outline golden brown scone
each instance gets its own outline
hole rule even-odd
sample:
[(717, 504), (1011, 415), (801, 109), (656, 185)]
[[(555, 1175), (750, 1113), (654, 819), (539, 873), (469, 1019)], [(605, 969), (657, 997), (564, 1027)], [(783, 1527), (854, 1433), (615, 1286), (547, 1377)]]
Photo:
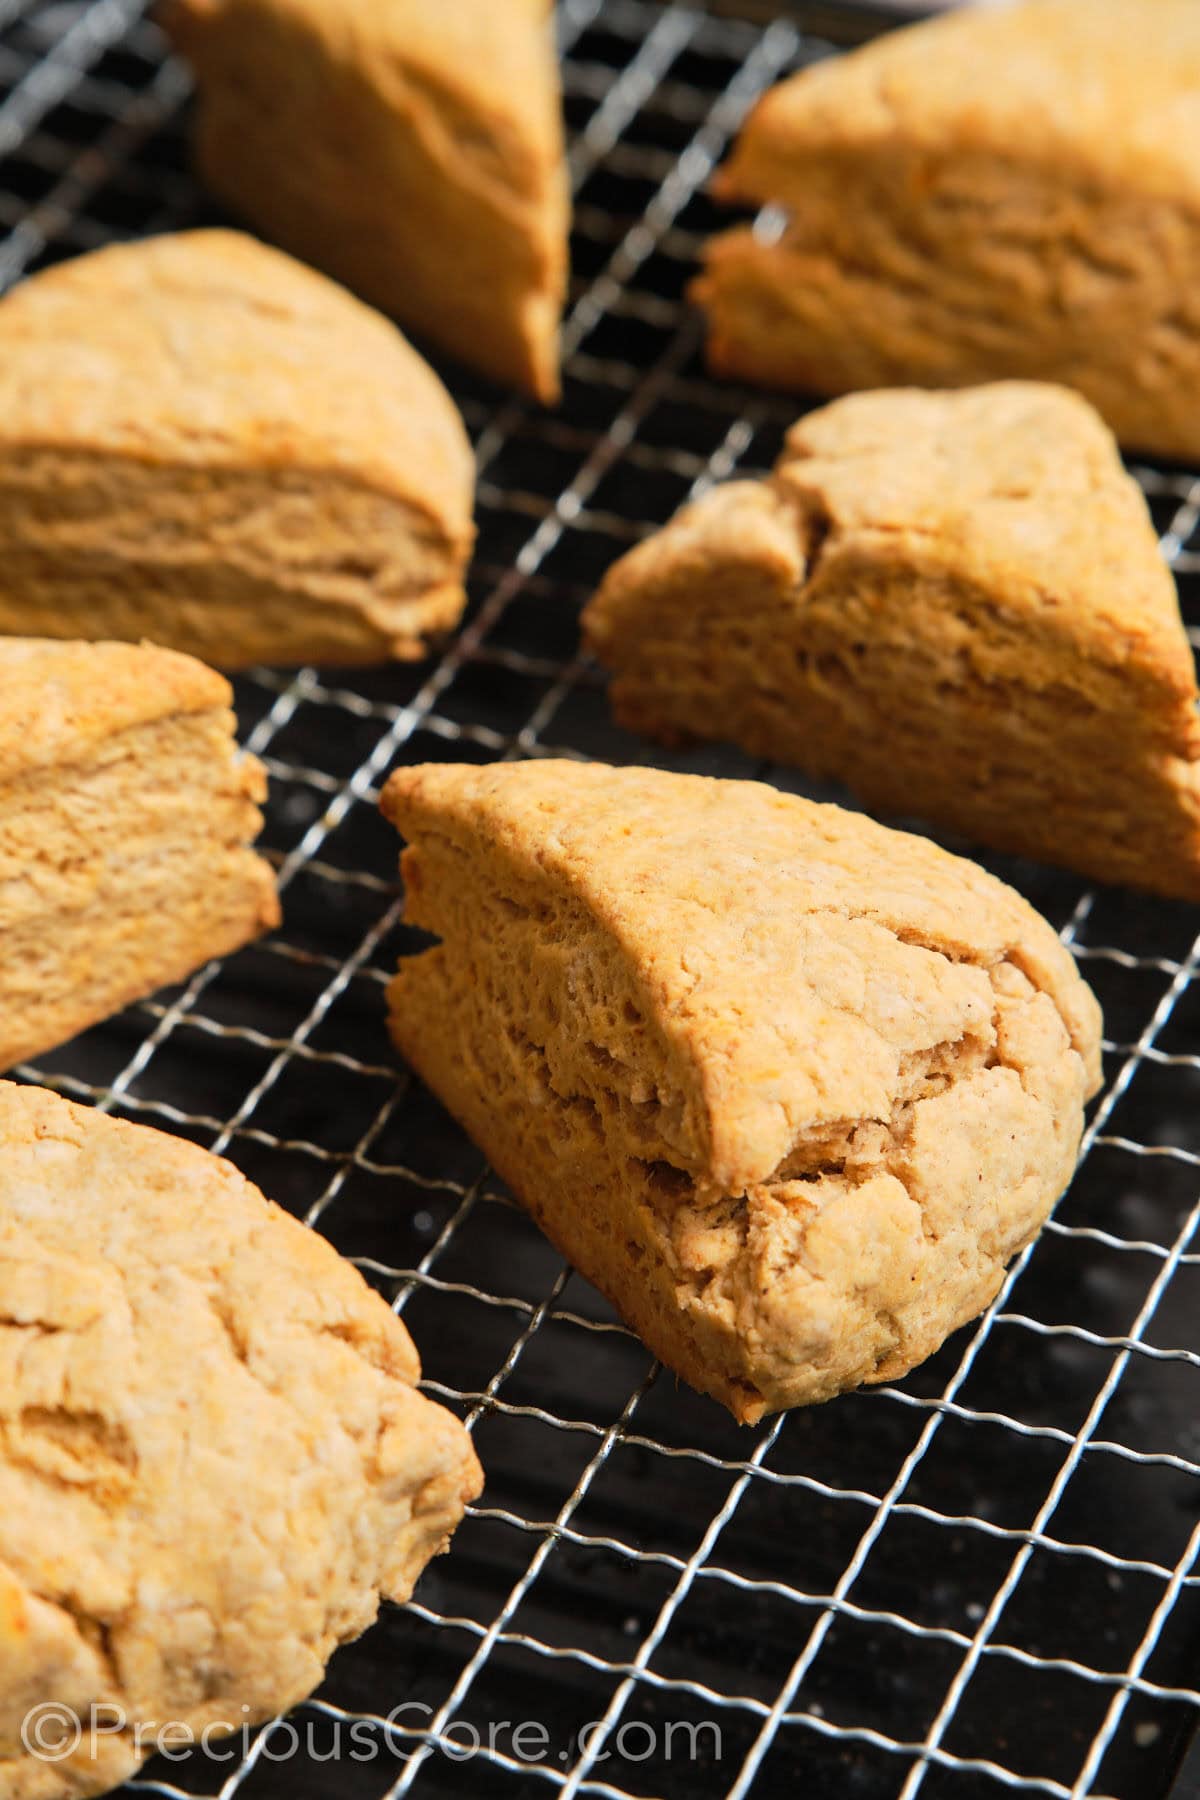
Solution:
[(742, 228), (714, 239), (696, 292), (709, 312), (713, 369), (769, 385), (829, 394), (906, 382), (948, 387), (1006, 375), (1062, 381), (1087, 395), (1126, 445), (1190, 460), (1200, 455), (1200, 9), (1184, 0), (1027, 0), (1011, 7), (975, 7), (902, 31), (792, 77), (766, 96), (752, 115), (717, 186), (724, 198), (783, 207), (789, 224), (780, 242), (767, 242)]
[(1083, 399), (1046, 384), (1004, 383), (951, 394), (896, 390), (847, 397), (799, 421), (770, 479), (719, 486), (615, 564), (584, 614), (585, 641), (614, 671), (612, 705), (622, 724), (668, 741), (713, 737), (845, 782), (874, 808), (934, 820), (1000, 849), (1066, 865), (1092, 877), (1200, 900), (1200, 727), (1193, 659), (1142, 494), (1122, 468), (1110, 433)]
[(1099, 1009), (1051, 927), (999, 880), (923, 840), (751, 783), (543, 760), (486, 767), (427, 764), (392, 775), (383, 809), (410, 842), (402, 861), (409, 921), (438, 935), (438, 946), (404, 960), (389, 993), (394, 1040), (565, 1255), (610, 1298), (657, 1356), (744, 1421), (907, 1371), (993, 1298), (1007, 1262), (1036, 1232), (1073, 1171), (1085, 1095), (1097, 1084)]
[(452, 354), (501, 382), (522, 387), (548, 403), (558, 397), (558, 326), (566, 286), (569, 198), (549, 0), (361, 0), (351, 8), (313, 0), (166, 0), (163, 22), (197, 79), (196, 155), (202, 178), (242, 217)]
[(39, 1054), (158, 987), (184, 978), (211, 958), (229, 953), (280, 921), (272, 870), (250, 847), (260, 828), (265, 779), (259, 763), (237, 751), (229, 685), (221, 676), (188, 657), (147, 645), (0, 639), (0, 1069)]
[(0, 301), (0, 632), (155, 640), (230, 669), (261, 662), (353, 663), (420, 656), (426, 635), (454, 625), (464, 605), (462, 578), (472, 539), (473, 460), (461, 421), (440, 381), (392, 325), (320, 275), (237, 232), (197, 231), (104, 249), (39, 273)]
[[(109, 1118), (39, 1088), (0, 1084), (0, 1720), (0, 1794), (19, 1800), (65, 1800), (117, 1785), (136, 1771), (164, 1727), (238, 1730), (296, 1704), (318, 1685), (331, 1652), (373, 1622), (381, 1595), (405, 1601), (427, 1560), (444, 1547), (481, 1479), (462, 1424), (415, 1390), (420, 1370), (410, 1336), (390, 1308), (328, 1244), (265, 1199), (232, 1165), (161, 1132)], [(82, 1715), (85, 1736), (75, 1754), (54, 1762), (22, 1753), (21, 1726), (31, 1708), (53, 1703)]]

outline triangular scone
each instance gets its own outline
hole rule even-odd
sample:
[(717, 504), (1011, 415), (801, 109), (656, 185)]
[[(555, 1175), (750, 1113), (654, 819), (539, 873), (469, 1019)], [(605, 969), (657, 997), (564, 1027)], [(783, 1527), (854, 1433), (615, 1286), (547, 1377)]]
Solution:
[(710, 314), (710, 360), (716, 370), (771, 385), (827, 394), (910, 381), (947, 387), (1007, 375), (1062, 381), (1085, 393), (1127, 445), (1193, 460), (1200, 450), (1200, 5), (1182, 0), (1026, 0), (1022, 5), (962, 8), (952, 16), (913, 27), (791, 77), (759, 102), (717, 183), (722, 197), (782, 207), (788, 224), (780, 238), (739, 229), (714, 239), (697, 292)]
[(422, 654), (425, 635), (454, 625), (464, 605), (462, 575), (472, 540), (473, 461), (461, 420), (439, 380), (393, 326), (322, 276), (239, 233), (198, 231), (104, 249), (36, 274), (0, 302), (0, 631), (155, 640), (229, 669), (261, 662), (362, 662)]
[(561, 101), (548, 0), (358, 0), (352, 7), (319, 0), (170, 0), (164, 19), (176, 45), (194, 68), (198, 87), (196, 146), (201, 176), (238, 214), (445, 350), (500, 382), (522, 387), (548, 403), (558, 397), (558, 325), (566, 286), (569, 194), (562, 136)]
[(847, 397), (799, 421), (770, 479), (719, 486), (617, 562), (584, 615), (585, 640), (614, 671), (613, 705), (620, 722), (664, 739), (716, 738), (845, 782), (873, 807), (937, 821), (988, 845), (1172, 895), (1200, 899), (1200, 727), (1193, 659), (1142, 494), (1122, 469), (1111, 435), (1083, 399), (1044, 384), (1005, 383), (953, 393), (895, 390)]
[(258, 806), (266, 790), (262, 768), (252, 757), (236, 752), (228, 683), (193, 659), (149, 646), (0, 638), (0, 1069), (39, 1054), (131, 1002), (246, 943), (280, 920), (271, 866), (250, 848), (262, 822)]
[(389, 993), (394, 1040), (567, 1257), (612, 1300), (656, 1355), (743, 1420), (903, 1373), (991, 1301), (1009, 1258), (1034, 1235), (1073, 1171), (1085, 1099), (1099, 1073), (1099, 1009), (1054, 932), (1020, 897), (974, 865), (864, 818), (748, 783), (555, 761), (483, 766), (425, 765), (393, 774), (382, 806), (410, 843), (402, 861), (409, 919), (442, 941), (403, 962)]
[[(0, 1793), (23, 1800), (73, 1800), (121, 1784), (158, 1747), (213, 1741), (296, 1705), (320, 1683), (330, 1654), (373, 1622), (381, 1594), (404, 1602), (428, 1559), (442, 1549), (480, 1486), (479, 1465), (460, 1421), (416, 1390), (421, 1368), (405, 1325), (332, 1246), (265, 1199), (236, 1168), (188, 1142), (72, 1104), (43, 1089), (0, 1084), (0, 1673)], [(57, 1729), (65, 1707), (86, 1723), (74, 1746)], [(45, 1735), (31, 1742), (21, 1722), (42, 1717)], [(236, 1759), (236, 1743), (211, 1755)]]

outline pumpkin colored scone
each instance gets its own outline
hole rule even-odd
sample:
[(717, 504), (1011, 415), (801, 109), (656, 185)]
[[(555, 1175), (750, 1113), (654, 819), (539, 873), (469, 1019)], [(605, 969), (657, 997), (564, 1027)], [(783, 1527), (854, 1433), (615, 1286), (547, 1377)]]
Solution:
[(875, 809), (933, 820), (985, 844), (1169, 895), (1200, 899), (1200, 724), (1193, 657), (1143, 495), (1122, 467), (1109, 431), (1082, 398), (1047, 384), (1001, 383), (955, 393), (891, 390), (846, 397), (797, 422), (770, 477), (719, 485), (614, 564), (584, 615), (585, 641), (614, 672), (611, 701), (621, 723), (668, 741), (713, 737), (844, 782)]
[(229, 685), (221, 676), (188, 657), (146, 645), (0, 639), (0, 1069), (38, 1055), (136, 999), (185, 978), (211, 958), (230, 953), (280, 921), (273, 871), (251, 847), (260, 827), (266, 776), (254, 757), (237, 754)]
[[(220, 1761), (237, 1756), (214, 1742), (301, 1702), (321, 1681), (331, 1652), (373, 1623), (381, 1595), (404, 1602), (429, 1558), (445, 1547), (481, 1477), (464, 1426), (417, 1391), (419, 1361), (404, 1324), (331, 1245), (268, 1201), (233, 1165), (186, 1141), (73, 1104), (44, 1089), (0, 1083), (0, 1708), (0, 1792), (17, 1800), (77, 1800), (125, 1782), (157, 1748), (203, 1744)], [(83, 1728), (73, 1744), (72, 1712)]]
[(710, 315), (709, 357), (715, 370), (772, 386), (825, 394), (906, 383), (948, 387), (1007, 376), (1062, 381), (1089, 397), (1125, 445), (1193, 461), (1200, 453), (1200, 10), (1184, 0), (1025, 0), (1019, 5), (965, 7), (799, 72), (774, 89), (756, 106), (716, 184), (722, 198), (778, 207), (785, 223), (776, 235), (739, 227), (712, 240), (696, 292)]
[(0, 300), (0, 632), (154, 640), (229, 669), (256, 663), (357, 663), (422, 655), (426, 636), (455, 624), (464, 604), (462, 578), (472, 539), (473, 460), (462, 423), (440, 381), (391, 324), (321, 275), (237, 232), (195, 231), (106, 248), (38, 273)]
[(569, 193), (563, 147), (560, 94), (549, 0), (360, 0), (351, 8), (319, 0), (169, 0), (163, 20), (197, 80), (196, 155), (201, 177), (241, 217), (444, 350), (502, 383), (526, 389), (548, 403), (558, 395), (558, 327), (566, 287)]
[(409, 920), (441, 941), (402, 962), (388, 995), (394, 1041), (557, 1245), (666, 1364), (745, 1420), (904, 1373), (992, 1300), (1009, 1259), (1034, 1236), (1073, 1171), (1085, 1099), (1099, 1077), (1099, 1009), (1053, 929), (1016, 894), (975, 866), (913, 836), (752, 783), (544, 760), (488, 766), (427, 765), (399, 770), (386, 785), (382, 808), (409, 842), (402, 861)]

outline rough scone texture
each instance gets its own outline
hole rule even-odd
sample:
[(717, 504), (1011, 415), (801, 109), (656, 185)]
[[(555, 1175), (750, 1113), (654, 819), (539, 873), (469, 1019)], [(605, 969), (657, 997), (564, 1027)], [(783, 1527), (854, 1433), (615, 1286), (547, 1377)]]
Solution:
[[(331, 1651), (373, 1621), (380, 1594), (403, 1600), (479, 1488), (479, 1470), (463, 1426), (415, 1390), (420, 1368), (409, 1336), (392, 1311), (328, 1245), (263, 1198), (231, 1165), (157, 1131), (109, 1119), (41, 1090), (0, 1085), (0, 1793), (10, 1800), (56, 1800), (120, 1784), (153, 1746), (136, 1747), (134, 1727), (255, 1722), (295, 1703), (317, 1686)], [(32, 1704), (123, 1709), (131, 1728), (56, 1764), (23, 1755), (19, 1726)]]
[(1193, 460), (1200, 448), (1200, 8), (1180, 0), (1027, 0), (1016, 6), (978, 7), (903, 31), (792, 77), (767, 95), (753, 113), (717, 186), (724, 198), (782, 206), (788, 226), (775, 242), (741, 228), (713, 240), (697, 292), (711, 316), (710, 356), (715, 369), (772, 385), (829, 394), (912, 381), (943, 387), (1010, 375), (1062, 381), (1087, 394), (1126, 445)]
[(947, 394), (898, 389), (847, 397), (799, 421), (769, 479), (718, 486), (614, 565), (583, 617), (586, 642), (615, 672), (611, 699), (621, 723), (670, 741), (711, 737), (845, 781), (870, 804), (895, 814), (930, 818), (992, 846), (1182, 898), (1200, 898), (1200, 724), (1193, 658), (1143, 495), (1122, 467), (1111, 434), (1085, 400), (1048, 384), (1003, 383)]
[(392, 325), (327, 279), (238, 232), (195, 231), (106, 248), (39, 273), (0, 300), (0, 631), (131, 639), (148, 637), (230, 669), (258, 662), (361, 662), (422, 654), (425, 634), (450, 627), (462, 612), (462, 576), (472, 540), (473, 461), (462, 423), (440, 381)]
[(237, 750), (229, 684), (193, 658), (147, 645), (0, 639), (0, 1068), (34, 1057), (156, 988), (183, 979), (211, 958), (230, 953), (280, 921), (272, 868), (250, 848), (260, 828), (265, 779), (260, 764)]
[(403, 859), (408, 920), (439, 935), (440, 945), (404, 961), (390, 991), (391, 1024), (399, 1048), (469, 1131), (557, 1245), (613, 1302), (659, 1357), (744, 1420), (905, 1372), (990, 1301), (1011, 1256), (1034, 1235), (1072, 1172), (1086, 1095), (1099, 1078), (1099, 1009), (1053, 930), (1014, 893), (970, 863), (865, 819), (748, 783), (551, 761), (487, 767), (425, 766), (398, 771), (384, 790), (384, 810), (410, 842)]
[(444, 349), (499, 381), (523, 387), (549, 403), (558, 395), (558, 328), (566, 285), (569, 200), (550, 0), (460, 0), (437, 6), (426, 0), (361, 0), (353, 7), (332, 7), (319, 0), (169, 0), (163, 19), (177, 47), (193, 66), (197, 81), (196, 153), (201, 175), (240, 215)]

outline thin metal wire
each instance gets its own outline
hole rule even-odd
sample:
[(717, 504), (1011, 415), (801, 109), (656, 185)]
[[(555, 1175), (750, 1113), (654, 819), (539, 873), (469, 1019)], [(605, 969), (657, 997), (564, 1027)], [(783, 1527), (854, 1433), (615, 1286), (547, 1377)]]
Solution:
[[(403, 1181), (448, 1205), (446, 1220), (411, 1268), (371, 1255), (353, 1259), (389, 1290), (398, 1312), (420, 1293), (481, 1306), (514, 1329), (506, 1352), (480, 1389), (426, 1384), (465, 1412), (470, 1428), (487, 1419), (528, 1421), (591, 1444), (591, 1454), (551, 1518), (531, 1517), (485, 1500), (471, 1512), (530, 1540), (530, 1556), (486, 1622), (413, 1600), (407, 1610), (431, 1632), (463, 1632), (475, 1645), (425, 1728), (315, 1700), (305, 1709), (330, 1720), (357, 1721), (420, 1751), (446, 1745), (482, 1673), (509, 1647), (613, 1681), (599, 1728), (571, 1761), (531, 1765), (484, 1744), (483, 1762), (562, 1791), (627, 1800), (628, 1790), (599, 1778), (597, 1764), (637, 1696), (678, 1694), (753, 1722), (752, 1738), (726, 1793), (734, 1800), (765, 1780), (764, 1763), (786, 1733), (869, 1750), (893, 1761), (908, 1800), (935, 1769), (976, 1776), (992, 1787), (1063, 1797), (1090, 1796), (1131, 1699), (1200, 1709), (1200, 1689), (1157, 1681), (1146, 1672), (1179, 1596), (1199, 1589), (1200, 1527), (1174, 1562), (1056, 1535), (1049, 1527), (1080, 1469), (1107, 1458), (1200, 1481), (1200, 1464), (1171, 1444), (1139, 1449), (1096, 1430), (1131, 1369), (1200, 1368), (1198, 1350), (1145, 1337), (1180, 1271), (1199, 1266), (1200, 1202), (1186, 1213), (1170, 1243), (1056, 1219), (1046, 1233), (1081, 1248), (1147, 1260), (1145, 1293), (1127, 1332), (1041, 1319), (1019, 1303), (1031, 1250), (1018, 1259), (938, 1395), (885, 1386), (868, 1404), (913, 1413), (916, 1435), (891, 1482), (880, 1491), (771, 1466), (788, 1423), (770, 1423), (744, 1460), (661, 1440), (638, 1420), (660, 1377), (647, 1366), (614, 1416), (600, 1423), (511, 1397), (527, 1353), (552, 1328), (629, 1341), (622, 1324), (588, 1317), (564, 1301), (570, 1271), (560, 1265), (537, 1298), (463, 1278), (453, 1258), (488, 1208), (508, 1204), (483, 1169), (468, 1183), (408, 1165), (380, 1148), (409, 1091), (387, 1063), (315, 1039), (351, 989), (387, 979), (377, 960), (399, 913), (391, 875), (339, 862), (333, 847), (342, 824), (376, 802), (383, 777), (419, 733), (494, 756), (584, 754), (572, 741), (571, 712), (597, 675), (580, 657), (552, 658), (496, 640), (512, 607), (529, 596), (556, 603), (587, 592), (546, 571), (569, 533), (586, 532), (618, 550), (662, 521), (602, 501), (606, 477), (619, 468), (676, 481), (690, 495), (735, 472), (757, 473), (760, 433), (789, 422), (793, 406), (694, 374), (695, 325), (678, 302), (636, 284), (653, 257), (692, 261), (703, 239), (683, 219), (755, 95), (813, 49), (786, 23), (766, 28), (646, 0), (567, 0), (559, 16), (567, 98), (595, 104), (569, 149), (578, 231), (599, 271), (575, 291), (563, 334), (566, 376), (615, 400), (602, 427), (533, 416), (521, 402), (464, 407), (476, 434), (480, 504), (529, 527), (509, 560), (478, 563), (479, 606), (409, 700), (383, 701), (309, 669), (249, 677), (265, 708), (247, 741), (279, 785), (317, 796), (321, 812), (276, 859), (284, 900), (299, 879), (363, 898), (372, 920), (346, 955), (333, 956), (281, 935), (257, 948), (317, 982), (294, 1029), (278, 1033), (224, 1017), (206, 1003), (221, 965), (199, 971), (170, 1002), (147, 1001), (130, 1015), (147, 1027), (112, 1078), (97, 1083), (53, 1066), (21, 1070), (99, 1105), (162, 1120), (223, 1150), (240, 1143), (297, 1156), (320, 1172), (305, 1218), (318, 1224), (354, 1175)], [(136, 0), (85, 0), (38, 57), (0, 44), (0, 71), (18, 75), (0, 109), (0, 155), (17, 150), (51, 181), (30, 209), (0, 196), (0, 284), (16, 278), (49, 246), (86, 249), (109, 233), (88, 211), (102, 189), (147, 193), (136, 151), (177, 114), (187, 84)], [(1067, 1677), (1105, 1697), (1104, 1715), (1069, 1783), (955, 1751), (948, 1741), (979, 1670), (1006, 1664)], [(800, 1699), (838, 1621), (951, 1649), (959, 1661), (927, 1730), (908, 1736), (830, 1719)], [(1179, 1143), (1144, 1143), (1109, 1125), (1141, 1071), (1200, 1071), (1200, 1055), (1158, 1045), (1198, 973), (1200, 940), (1178, 957), (1078, 938), (1091, 921), (1096, 897), (1085, 892), (1062, 935), (1083, 964), (1164, 985), (1132, 1042), (1106, 1046), (1118, 1064), (1090, 1125), (1082, 1157), (1127, 1156), (1191, 1171), (1200, 1152)], [(1157, 1595), (1137, 1645), (1119, 1668), (1036, 1652), (1003, 1638), (1003, 1616), (1035, 1557), (1153, 1582)], [(559, 1543), (665, 1573), (672, 1585), (626, 1659), (545, 1640), (518, 1622)], [(891, 1523), (902, 1519), (1011, 1549), (1011, 1558), (970, 1632), (924, 1621), (855, 1596)], [(799, 1652), (770, 1700), (655, 1666), (691, 1596), (713, 1589), (776, 1599), (789, 1608)], [(1063, 1452), (1028, 1528), (930, 1506), (911, 1492), (948, 1420)], [(583, 1528), (578, 1515), (618, 1447), (729, 1478), (688, 1557)], [(863, 1521), (854, 1548), (826, 1592), (743, 1572), (719, 1550), (749, 1496), (766, 1490), (813, 1497)], [(1011, 1331), (1037, 1344), (1074, 1343), (1105, 1360), (1083, 1421), (1076, 1429), (969, 1404), (967, 1383), (993, 1338)], [(262, 1125), (274, 1091), (292, 1066), (386, 1085), (357, 1141), (340, 1151)], [(185, 1041), (236, 1046), (264, 1060), (230, 1113), (185, 1109), (151, 1091), (156, 1067)], [(451, 687), (468, 668), (487, 668), (541, 685), (522, 722), (507, 730), (447, 710)], [(1200, 479), (1139, 467), (1146, 496), (1171, 511), (1161, 547), (1179, 573), (1200, 569)], [(348, 776), (288, 751), (289, 730), (308, 708), (376, 732)], [(493, 474), (518, 436), (533, 439), (574, 471), (547, 491)], [(714, 422), (711, 451), (652, 443), (639, 434), (660, 405), (691, 408)], [(662, 336), (658, 350), (641, 362), (589, 347), (598, 325), (625, 320)], [(196, 202), (191, 182), (168, 174), (148, 192), (150, 229), (186, 223)], [(638, 216), (615, 217), (588, 196), (598, 170), (648, 189)], [(53, 109), (65, 99), (96, 116), (96, 133), (83, 145), (56, 136)], [(679, 151), (639, 142), (630, 129), (647, 106), (678, 126)], [(268, 1753), (278, 1722), (265, 1728), (219, 1790), (231, 1800)], [(142, 86), (109, 72), (103, 57), (121, 43), (152, 67)], [(573, 52), (594, 29), (622, 48), (614, 63)], [(731, 78), (705, 86), (689, 58), (735, 63)], [(397, 1797), (418, 1785), (425, 1762), (413, 1758), (388, 1789)], [(0, 0), (0, 30), (29, 28), (18, 7)], [(174, 1800), (183, 1790), (162, 1779), (130, 1785)]]
[[(1033, 1550), (1023, 1545), (1015, 1556), (1002, 1584), (998, 1587), (924, 1743), (927, 1751), (938, 1749), (981, 1654), (1027, 1566)], [(1034, 1530), (1043, 1530), (1058, 1507), (1085, 1446), (1094, 1435), (1095, 1427), (1114, 1395), (1132, 1351), (1124, 1348), (1113, 1362), (1034, 1521)], [(1200, 1222), (1200, 1199), (1181, 1228), (1171, 1257), (1164, 1263), (1152, 1285), (1129, 1335), (1135, 1340), (1148, 1327), (1167, 1288), (1185, 1244), (1191, 1240)], [(929, 1762), (924, 1758), (912, 1771), (900, 1800), (912, 1800), (922, 1786)], [(1169, 1593), (1185, 1580), (1200, 1541), (1195, 1534), (1182, 1561), (1174, 1572)], [(1099, 1762), (1085, 1764), (1075, 1791), (1086, 1794)], [(1138, 1660), (1136, 1656), (1127, 1673), (1135, 1676), (1143, 1665), (1148, 1647)]]

